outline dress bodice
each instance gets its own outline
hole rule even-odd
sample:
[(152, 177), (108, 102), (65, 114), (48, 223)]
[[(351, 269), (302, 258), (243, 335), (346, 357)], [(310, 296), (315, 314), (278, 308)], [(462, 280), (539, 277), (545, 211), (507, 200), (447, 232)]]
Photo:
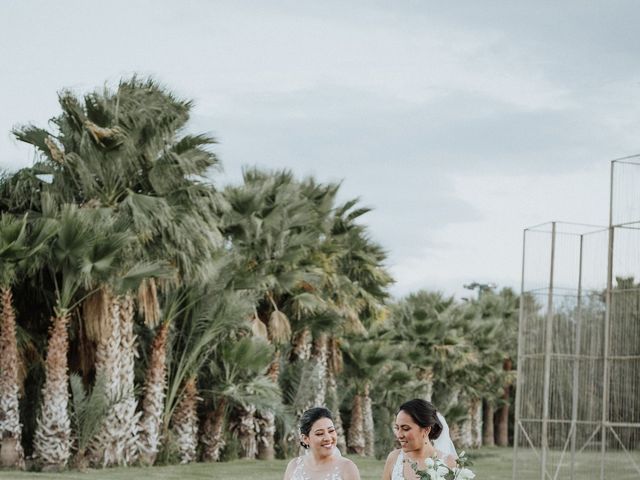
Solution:
[(302, 456), (296, 459), (296, 465), (292, 475), (291, 480), (343, 480), (340, 470), (339, 465), (335, 465), (331, 470), (323, 476), (314, 478), (311, 474), (306, 471), (305, 466), (304, 457)]
[(404, 451), (400, 450), (395, 463), (392, 471), (391, 480), (404, 480), (404, 476), (403, 472), (404, 466)]

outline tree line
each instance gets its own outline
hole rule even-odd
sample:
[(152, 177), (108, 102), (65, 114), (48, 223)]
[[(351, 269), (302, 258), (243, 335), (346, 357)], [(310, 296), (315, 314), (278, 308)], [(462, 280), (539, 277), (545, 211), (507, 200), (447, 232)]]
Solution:
[(295, 176), (292, 172), (245, 168), (242, 184), (219, 187), (214, 182), (218, 160), (211, 135), (187, 133), (191, 104), (152, 80), (135, 77), (80, 97), (69, 90), (59, 93), (60, 113), (50, 120), (50, 129), (28, 124), (14, 129), (15, 138), (34, 147), (38, 157), (31, 167), (1, 174), (0, 183), (0, 456), (3, 466), (54, 469), (79, 467), (285, 457), (297, 453), (296, 417), (310, 406), (325, 405), (334, 411), (341, 449), (359, 455), (383, 455), (393, 444), (391, 428), (397, 404), (416, 395), (434, 402), (446, 416), (459, 446), (508, 445), (513, 393), (518, 296), (510, 290), (481, 289), (476, 297), (460, 301), (437, 292), (420, 291), (395, 301), (387, 291), (393, 280), (386, 266), (387, 251), (372, 239), (363, 219), (370, 210), (357, 199), (338, 202), (339, 185)]

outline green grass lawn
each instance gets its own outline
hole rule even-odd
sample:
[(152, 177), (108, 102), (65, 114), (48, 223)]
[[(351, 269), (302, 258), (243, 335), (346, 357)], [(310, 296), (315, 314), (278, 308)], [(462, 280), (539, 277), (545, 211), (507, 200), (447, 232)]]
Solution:
[[(77, 471), (69, 471), (61, 473), (48, 473), (0, 471), (0, 480), (143, 480), (195, 480), (200, 479), (241, 480), (248, 479), (271, 480), (281, 480), (287, 463), (284, 459), (274, 461), (239, 461), (209, 464), (201, 463), (182, 466), (175, 466), (140, 468), (115, 468), (99, 470)], [(474, 463), (472, 469), (476, 474), (476, 479), (505, 480), (512, 480), (512, 448), (485, 448), (469, 453)], [(639, 476), (626, 454), (619, 452), (607, 453), (608, 463), (606, 478), (618, 480), (637, 480)], [(577, 465), (577, 478), (599, 478), (599, 454), (595, 452), (586, 452), (580, 459)], [(384, 460), (352, 458), (359, 467), (362, 480), (379, 480), (383, 471)], [(521, 450), (520, 457), (524, 463), (519, 479), (539, 480), (538, 460), (531, 450), (525, 451)], [(558, 477), (562, 479), (567, 478), (568, 458), (564, 458), (563, 469)], [(640, 451), (632, 451), (635, 463), (640, 465)]]
[[(31, 480), (146, 480), (154, 479), (163, 480), (193, 480), (202, 479), (239, 480), (248, 479), (271, 480), (281, 480), (287, 463), (284, 459), (274, 461), (239, 461), (209, 464), (200, 463), (182, 466), (175, 466), (140, 468), (115, 468), (100, 470), (89, 470), (85, 472), (71, 471), (60, 473), (47, 473), (0, 471), (0, 479)], [(475, 463), (472, 468), (476, 473), (478, 479), (506, 480), (511, 478), (511, 448), (480, 449), (472, 454)], [(384, 464), (382, 460), (352, 458), (360, 469), (362, 480), (380, 480)]]

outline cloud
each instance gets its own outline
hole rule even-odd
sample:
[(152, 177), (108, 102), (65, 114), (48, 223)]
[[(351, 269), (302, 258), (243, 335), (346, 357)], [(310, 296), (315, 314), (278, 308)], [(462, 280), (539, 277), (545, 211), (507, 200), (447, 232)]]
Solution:
[(113, 0), (108, 7), (96, 2), (9, 2), (0, 21), (0, 65), (10, 66), (0, 79), (0, 167), (18, 168), (33, 161), (33, 151), (12, 141), (6, 132), (15, 124), (33, 122), (43, 127), (59, 111), (55, 92), (66, 86), (82, 92), (136, 72), (155, 76), (181, 96), (196, 100), (191, 130), (213, 132), (221, 143), (216, 147), (226, 171), (214, 177), (215, 183), (239, 182), (243, 165), (291, 169), (299, 176), (314, 174), (322, 181), (342, 181), (343, 198), (361, 197), (362, 203), (376, 208), (367, 218), (374, 237), (390, 251), (390, 266), (397, 277), (396, 294), (424, 286), (454, 291), (472, 280), (517, 283), (521, 231), (524, 226), (558, 217), (587, 222), (599, 212), (607, 159), (638, 152), (640, 90), (639, 44), (636, 40), (640, 11), (634, 1), (613, 0), (607, 3), (470, 1), (439, 3), (416, 1), (393, 3), (379, 1), (327, 2), (189, 1), (185, 3)]

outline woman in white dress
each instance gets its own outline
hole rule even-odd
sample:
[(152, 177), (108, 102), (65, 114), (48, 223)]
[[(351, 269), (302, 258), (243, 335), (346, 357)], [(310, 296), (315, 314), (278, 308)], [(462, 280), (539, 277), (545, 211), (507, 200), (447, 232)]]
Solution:
[(388, 455), (383, 474), (382, 480), (412, 480), (420, 478), (415, 474), (412, 464), (416, 464), (421, 471), (426, 468), (426, 459), (435, 457), (439, 458), (452, 468), (456, 466), (457, 454), (449, 436), (447, 423), (431, 403), (421, 399), (413, 399), (400, 406), (395, 419), (394, 431), (401, 448), (393, 451)]
[(317, 407), (304, 412), (300, 420), (300, 443), (306, 450), (305, 454), (290, 461), (284, 475), (284, 480), (360, 480), (358, 468), (351, 460), (344, 458), (336, 447), (337, 435), (331, 412), (327, 408)]

